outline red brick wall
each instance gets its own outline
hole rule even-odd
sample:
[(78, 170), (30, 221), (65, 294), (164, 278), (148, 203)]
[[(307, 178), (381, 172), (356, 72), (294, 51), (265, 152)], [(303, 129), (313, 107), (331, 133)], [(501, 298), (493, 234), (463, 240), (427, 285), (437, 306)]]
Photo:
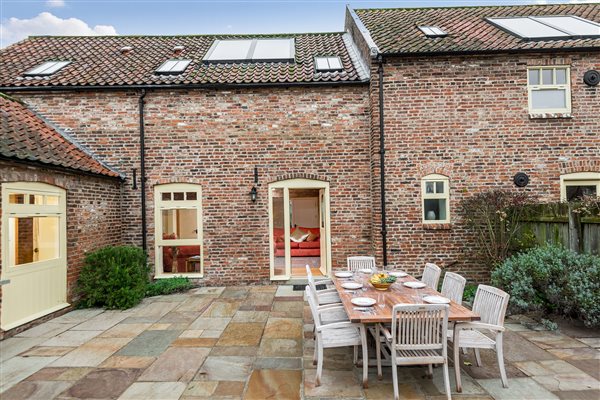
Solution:
[[(346, 256), (372, 253), (369, 151), (369, 120), (368, 91), (366, 86), (340, 87), (243, 89), (235, 90), (153, 91), (146, 95), (146, 139), (148, 243), (153, 263), (154, 230), (153, 188), (156, 184), (174, 182), (202, 184), (205, 283), (224, 284), (265, 281), (269, 278), (268, 210), (267, 197), (268, 183), (291, 177), (310, 177), (330, 182), (332, 256), (334, 268), (345, 268)], [(71, 129), (74, 137), (111, 165), (128, 176), (123, 193), (123, 238), (127, 243), (141, 244), (140, 191), (131, 189), (132, 168), (139, 168), (138, 94), (134, 92), (22, 94), (18, 96), (59, 126)], [(249, 194), (255, 165), (259, 168), (258, 201), (252, 204)]]
[[(390, 59), (385, 64), (385, 92), (386, 185), (387, 199), (389, 264), (401, 266), (413, 271), (421, 270), (427, 260), (445, 265), (458, 261), (451, 269), (460, 271), (472, 279), (482, 281), (488, 277), (489, 264), (473, 259), (473, 238), (465, 230), (457, 211), (460, 201), (480, 191), (496, 188), (515, 189), (511, 177), (520, 170), (530, 175), (530, 185), (523, 189), (545, 200), (560, 200), (559, 175), (570, 172), (600, 170), (600, 87), (588, 87), (581, 81), (585, 71), (600, 68), (600, 54), (564, 54), (412, 58)], [(527, 65), (564, 64), (571, 66), (572, 101), (572, 118), (556, 119), (530, 119), (528, 114)], [(421, 221), (421, 198), (420, 179), (431, 172), (450, 176), (452, 224), (443, 230), (426, 230)], [(379, 141), (378, 116), (378, 90), (376, 65), (372, 65), (372, 80), (371, 89), (373, 142)], [(374, 196), (378, 193), (378, 149), (372, 145)], [(374, 223), (379, 224), (377, 206), (374, 198)]]
[[(2, 161), (0, 165), (1, 182), (39, 182), (54, 185), (65, 189), (67, 194), (67, 290), (68, 302), (72, 301), (72, 290), (75, 284), (86, 253), (95, 249), (109, 245), (119, 245), (122, 241), (120, 228), (121, 222), (121, 183), (116, 180), (76, 174), (64, 173), (51, 170), (14, 164)], [(13, 334), (32, 325), (27, 324), (9, 332)], [(0, 337), (4, 333), (0, 331)], [(2, 304), (0, 302), (0, 313)]]

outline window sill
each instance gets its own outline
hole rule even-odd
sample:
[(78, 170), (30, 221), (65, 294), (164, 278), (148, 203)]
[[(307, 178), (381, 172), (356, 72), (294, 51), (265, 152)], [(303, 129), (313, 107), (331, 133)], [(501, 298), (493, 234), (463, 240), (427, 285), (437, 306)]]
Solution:
[(424, 230), (451, 230), (452, 228), (452, 224), (450, 223), (423, 223), (422, 226)]
[(566, 113), (529, 113), (530, 120), (531, 119), (568, 119), (573, 118), (572, 113), (568, 113), (564, 112)]

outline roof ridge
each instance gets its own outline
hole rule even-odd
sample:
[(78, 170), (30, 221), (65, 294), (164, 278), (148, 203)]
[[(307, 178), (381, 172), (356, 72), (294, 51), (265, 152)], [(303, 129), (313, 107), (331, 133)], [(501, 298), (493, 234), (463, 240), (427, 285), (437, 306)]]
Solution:
[(376, 12), (380, 11), (403, 10), (423, 10), (458, 9), (472, 9), (495, 8), (509, 8), (532, 7), (541, 7), (539, 8), (548, 7), (565, 6), (569, 7), (578, 6), (594, 5), (599, 3), (593, 3), (559, 3), (537, 4), (522, 4), (500, 5), (473, 5), (441, 6), (419, 7), (394, 7), (372, 8), (358, 8), (353, 10), (358, 11), (371, 11)]
[(161, 38), (165, 39), (174, 38), (215, 37), (274, 37), (297, 36), (314, 36), (337, 35), (343, 35), (345, 31), (331, 31), (329, 32), (298, 32), (294, 33), (290, 32), (286, 33), (242, 33), (238, 34), (224, 33), (202, 34), (186, 34), (164, 35), (147, 35), (141, 34), (119, 35), (31, 35), (27, 37), (27, 39), (50, 38), (116, 38), (120, 39), (131, 38)]

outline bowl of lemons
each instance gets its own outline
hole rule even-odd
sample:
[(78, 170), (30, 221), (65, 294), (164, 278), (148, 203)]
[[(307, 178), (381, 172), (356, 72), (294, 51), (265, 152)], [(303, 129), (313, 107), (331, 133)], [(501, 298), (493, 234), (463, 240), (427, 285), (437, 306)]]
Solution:
[(397, 278), (395, 276), (389, 275), (386, 273), (376, 273), (370, 278), (370, 282), (373, 287), (377, 290), (383, 291), (388, 290), (391, 285), (395, 282)]

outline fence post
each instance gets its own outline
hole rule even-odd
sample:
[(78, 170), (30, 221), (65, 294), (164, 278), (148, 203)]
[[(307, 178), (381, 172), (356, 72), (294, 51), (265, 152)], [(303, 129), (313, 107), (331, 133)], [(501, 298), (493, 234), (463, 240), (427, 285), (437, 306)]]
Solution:
[(568, 204), (569, 232), (569, 249), (574, 252), (581, 253), (580, 244), (581, 220), (579, 213), (573, 212), (573, 205), (570, 201)]

